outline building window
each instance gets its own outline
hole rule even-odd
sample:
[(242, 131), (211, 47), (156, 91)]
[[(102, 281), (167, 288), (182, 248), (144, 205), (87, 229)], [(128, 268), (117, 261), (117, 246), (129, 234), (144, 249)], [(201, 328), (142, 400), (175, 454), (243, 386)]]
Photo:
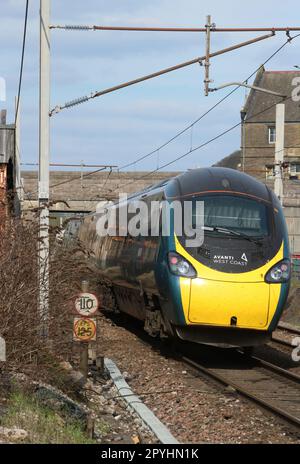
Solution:
[(300, 163), (291, 163), (290, 166), (290, 174), (293, 176), (294, 175), (299, 177), (300, 173)]
[(276, 141), (276, 130), (275, 126), (271, 126), (268, 131), (269, 137), (269, 141), (270, 145), (271, 143), (275, 143)]

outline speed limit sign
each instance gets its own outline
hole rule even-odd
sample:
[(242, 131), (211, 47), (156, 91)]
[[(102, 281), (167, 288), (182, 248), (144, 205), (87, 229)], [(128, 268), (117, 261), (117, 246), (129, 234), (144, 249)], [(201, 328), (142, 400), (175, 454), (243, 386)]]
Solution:
[(99, 303), (97, 298), (95, 294), (89, 293), (80, 293), (76, 299), (75, 302), (75, 308), (79, 315), (84, 316), (90, 316), (96, 313), (97, 310), (99, 306)]
[(80, 341), (84, 342), (95, 341), (96, 339), (96, 329), (97, 331), (96, 319), (91, 318), (87, 318), (77, 317), (79, 318), (74, 318), (73, 327), (73, 337), (75, 341)]

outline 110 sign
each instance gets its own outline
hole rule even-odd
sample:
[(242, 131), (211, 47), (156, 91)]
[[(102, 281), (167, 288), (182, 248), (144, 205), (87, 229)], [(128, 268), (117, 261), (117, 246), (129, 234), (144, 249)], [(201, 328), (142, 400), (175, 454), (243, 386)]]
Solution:
[(90, 316), (96, 313), (97, 310), (99, 306), (99, 303), (97, 298), (95, 294), (89, 293), (80, 293), (76, 299), (75, 302), (75, 308), (78, 313), (82, 316)]

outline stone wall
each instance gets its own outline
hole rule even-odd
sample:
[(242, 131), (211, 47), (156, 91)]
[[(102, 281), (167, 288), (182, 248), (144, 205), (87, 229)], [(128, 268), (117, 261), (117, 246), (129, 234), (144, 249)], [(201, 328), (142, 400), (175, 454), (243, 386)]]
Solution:
[[(94, 210), (99, 201), (104, 200), (113, 200), (117, 198), (119, 193), (125, 193), (130, 194), (142, 190), (149, 185), (155, 184), (160, 182), (167, 178), (173, 177), (179, 174), (178, 172), (159, 172), (151, 174), (147, 172), (112, 172), (109, 176), (109, 172), (99, 172), (91, 174), (85, 172), (82, 178), (81, 173), (77, 171), (51, 171), (50, 176), (50, 198), (52, 211), (81, 211), (85, 212)], [(38, 180), (38, 175), (36, 171), (23, 171), (22, 174), (24, 189), (24, 199), (22, 207), (23, 212), (31, 209), (37, 206)]]

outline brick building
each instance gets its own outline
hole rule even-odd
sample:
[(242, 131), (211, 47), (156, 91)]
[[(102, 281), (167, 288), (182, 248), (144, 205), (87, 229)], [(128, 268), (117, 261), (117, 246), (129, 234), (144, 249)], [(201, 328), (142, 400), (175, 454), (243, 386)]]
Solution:
[(6, 111), (2, 109), (0, 119), (0, 226), (4, 221), (14, 210), (16, 206), (16, 198), (14, 194), (15, 190), (15, 126), (12, 124), (6, 124)]

